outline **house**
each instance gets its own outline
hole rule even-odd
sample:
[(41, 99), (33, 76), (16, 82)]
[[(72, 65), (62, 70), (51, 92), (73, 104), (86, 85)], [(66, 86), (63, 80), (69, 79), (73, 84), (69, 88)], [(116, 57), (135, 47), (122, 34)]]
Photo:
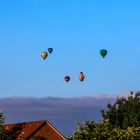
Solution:
[[(46, 120), (41, 120), (39, 121), (25, 122), (14, 124), (6, 124), (4, 125), (5, 129), (15, 133), (16, 132), (21, 139), (22, 136), (24, 140), (65, 140), (67, 139), (51, 124)], [(38, 139), (37, 138), (38, 136)]]

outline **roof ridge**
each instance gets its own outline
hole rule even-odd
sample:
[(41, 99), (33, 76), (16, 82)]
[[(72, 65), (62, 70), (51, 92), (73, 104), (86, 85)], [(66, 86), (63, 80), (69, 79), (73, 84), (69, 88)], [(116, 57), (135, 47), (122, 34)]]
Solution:
[(63, 140), (66, 140), (65, 136), (58, 130), (50, 123), (48, 122), (46, 123), (59, 135), (63, 138), (65, 139)]
[(16, 125), (17, 124), (28, 123), (41, 122), (48, 122), (48, 120), (36, 120), (32, 121), (26, 121), (14, 123), (8, 123), (10, 124), (6, 123), (2, 125), (14, 125), (12, 124)]

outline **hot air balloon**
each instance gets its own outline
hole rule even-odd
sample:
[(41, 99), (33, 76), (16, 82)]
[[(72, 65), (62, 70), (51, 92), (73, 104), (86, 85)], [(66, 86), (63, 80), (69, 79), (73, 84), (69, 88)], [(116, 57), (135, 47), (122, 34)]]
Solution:
[(107, 50), (105, 49), (101, 49), (100, 52), (101, 56), (104, 58), (107, 54)]
[(65, 76), (64, 80), (67, 82), (69, 82), (70, 78), (70, 76)]
[(52, 48), (48, 48), (48, 52), (51, 54), (53, 50)]
[(84, 80), (85, 76), (83, 73), (84, 72), (80, 72), (79, 76), (79, 80), (82, 81)]
[(41, 53), (41, 57), (45, 60), (48, 55), (48, 53), (44, 51), (42, 52)]

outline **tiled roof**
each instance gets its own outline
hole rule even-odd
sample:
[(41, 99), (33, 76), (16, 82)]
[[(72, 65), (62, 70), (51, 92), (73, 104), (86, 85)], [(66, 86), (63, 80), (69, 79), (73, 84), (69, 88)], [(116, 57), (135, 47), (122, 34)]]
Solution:
[(23, 135), (25, 140), (31, 140), (29, 139), (33, 136), (43, 136), (45, 139), (50, 140), (66, 140), (66, 138), (53, 126), (46, 120), (41, 120), (39, 121), (25, 122), (13, 124), (5, 124), (4, 127), (8, 130), (13, 131), (18, 133), (18, 135)]

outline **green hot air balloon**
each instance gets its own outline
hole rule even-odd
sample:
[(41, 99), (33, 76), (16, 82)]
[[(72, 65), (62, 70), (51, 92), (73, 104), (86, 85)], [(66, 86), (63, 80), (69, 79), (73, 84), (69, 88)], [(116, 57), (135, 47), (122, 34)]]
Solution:
[(44, 51), (45, 52), (41, 52), (41, 57), (45, 60), (48, 55), (48, 53)]
[(101, 56), (104, 58), (107, 54), (107, 50), (105, 49), (101, 49), (100, 52)]

